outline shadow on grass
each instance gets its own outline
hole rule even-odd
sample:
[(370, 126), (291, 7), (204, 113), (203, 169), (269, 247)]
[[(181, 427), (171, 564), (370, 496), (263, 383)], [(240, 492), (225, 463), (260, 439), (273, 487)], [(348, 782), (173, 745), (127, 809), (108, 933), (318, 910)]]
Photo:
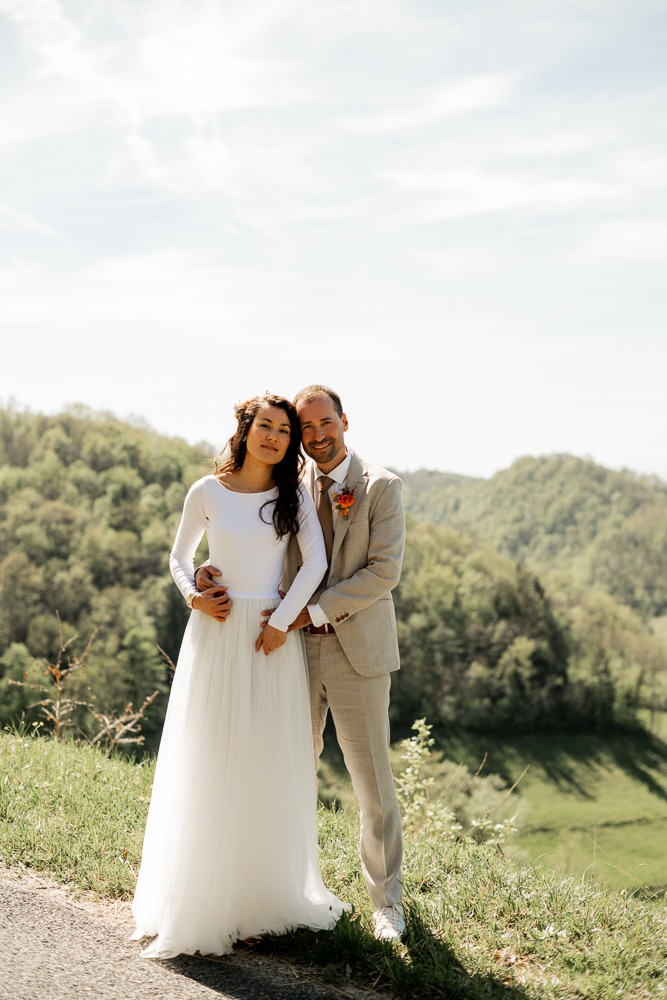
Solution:
[(667, 801), (667, 777), (664, 784), (659, 783), (651, 772), (661, 768), (667, 772), (667, 744), (654, 736), (647, 735), (635, 739), (632, 743), (622, 740), (612, 743), (609, 750), (618, 766), (634, 779), (644, 784), (649, 792)]
[(361, 991), (370, 997), (379, 996), (415, 1000), (526, 1000), (528, 995), (521, 986), (511, 982), (511, 972), (504, 978), (502, 974), (468, 972), (451, 946), (436, 935), (415, 910), (408, 905), (406, 910), (407, 926), (403, 942), (396, 944), (378, 942), (360, 920), (344, 915), (331, 933), (295, 932), (284, 937), (264, 940), (261, 946), (264, 953), (289, 961), (293, 969), (323, 986), (327, 985), (344, 995), (351, 995), (353, 990)]
[(509, 971), (506, 975), (489, 973), (469, 972), (464, 969), (452, 948), (435, 934), (417, 911), (410, 907), (404, 945), (405, 953), (401, 975), (396, 979), (400, 997), (408, 997), (451, 998), (455, 1000), (478, 1000), (483, 997), (498, 1000), (521, 1000), (528, 996), (520, 985), (511, 981), (512, 977)]
[[(629, 776), (646, 787), (649, 792), (667, 802), (667, 743), (648, 733), (615, 733), (605, 737), (588, 734), (550, 734), (542, 736), (523, 736), (512, 739), (505, 737), (483, 739), (473, 734), (450, 740), (439, 741), (438, 749), (451, 760), (463, 760), (473, 772), (488, 752), (488, 757), (484, 773), (498, 773), (508, 785), (512, 785), (526, 764), (540, 768), (556, 786), (570, 790), (581, 798), (595, 799), (596, 768), (603, 765), (610, 759)], [(582, 765), (591, 769), (591, 789), (582, 777)], [(664, 781), (658, 780), (657, 771), (665, 775)]]
[[(527, 765), (541, 769), (546, 777), (561, 789), (566, 789), (582, 799), (594, 800), (597, 794), (596, 770), (610, 759), (631, 778), (644, 785), (652, 795), (667, 802), (667, 742), (646, 731), (611, 733), (607, 736), (581, 733), (553, 733), (537, 735), (482, 737), (475, 733), (460, 734), (450, 738), (440, 738), (436, 727), (432, 734), (437, 742), (435, 750), (451, 761), (464, 763), (473, 775), (486, 757), (483, 775), (498, 774), (510, 788)], [(325, 733), (325, 749), (323, 757), (335, 778), (342, 784), (349, 783), (342, 755), (337, 743), (334, 726), (328, 721)], [(336, 789), (321, 789), (320, 799), (331, 806), (336, 800)], [(590, 788), (582, 773), (582, 767), (590, 769)]]

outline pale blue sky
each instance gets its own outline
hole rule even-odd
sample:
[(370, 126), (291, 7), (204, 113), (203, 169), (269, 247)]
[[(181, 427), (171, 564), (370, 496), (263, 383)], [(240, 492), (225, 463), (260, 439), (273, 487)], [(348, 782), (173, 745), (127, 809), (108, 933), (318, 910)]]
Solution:
[(328, 382), (340, 391), (350, 419), (349, 441), (370, 459), (400, 469), (431, 468), (487, 477), (521, 455), (568, 452), (667, 478), (666, 319), (667, 209), (667, 8), (663, 0), (258, 0), (0, 0), (0, 402), (51, 413), (72, 402), (144, 418), (158, 431), (218, 445), (231, 433), (234, 400), (265, 389), (291, 395), (308, 382)]

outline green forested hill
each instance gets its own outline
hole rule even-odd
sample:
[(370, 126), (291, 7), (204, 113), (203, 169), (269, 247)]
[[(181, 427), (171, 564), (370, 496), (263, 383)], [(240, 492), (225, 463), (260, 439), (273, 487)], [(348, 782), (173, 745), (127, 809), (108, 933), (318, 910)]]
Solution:
[(402, 669), (392, 682), (392, 707), (404, 720), (422, 715), (449, 728), (513, 733), (565, 729), (602, 733), (615, 725), (632, 726), (640, 709), (659, 711), (667, 707), (667, 650), (636, 611), (617, 602), (600, 589), (579, 585), (565, 574), (544, 581), (528, 567), (454, 529), (427, 522), (417, 523), (409, 517), (405, 562), (400, 583), (395, 593)]
[[(94, 635), (85, 670), (77, 681), (82, 699), (88, 686), (94, 690), (102, 707), (119, 711), (130, 701), (137, 707), (155, 688), (165, 690), (166, 673), (157, 643), (173, 658), (177, 653), (187, 612), (169, 574), (166, 562), (188, 485), (206, 471), (211, 455), (182, 441), (162, 437), (147, 429), (78, 408), (51, 418), (7, 409), (0, 412), (0, 718), (5, 721), (35, 700), (35, 693), (7, 683), (24, 677), (34, 657), (53, 662), (62, 641), (78, 635), (67, 655), (79, 655)], [(148, 735), (159, 733), (165, 698), (148, 721)]]
[[(408, 732), (414, 719), (423, 716), (454, 729), (512, 732), (572, 728), (602, 732), (612, 726), (635, 724), (641, 708), (661, 709), (666, 647), (651, 634), (636, 609), (643, 610), (640, 593), (658, 609), (662, 576), (655, 572), (651, 590), (639, 544), (628, 543), (633, 532), (649, 545), (659, 567), (664, 545), (664, 487), (623, 474), (614, 474), (575, 459), (524, 460), (488, 482), (428, 472), (405, 476), (409, 518), (404, 572), (395, 594), (403, 669), (392, 681), (392, 711), (397, 735)], [(152, 707), (145, 728), (148, 747), (156, 746), (166, 702), (168, 672), (159, 647), (175, 660), (188, 613), (168, 571), (168, 556), (188, 486), (209, 469), (213, 449), (158, 435), (149, 428), (75, 408), (51, 418), (10, 409), (0, 410), (0, 725), (22, 717), (29, 723), (45, 715), (35, 690), (12, 682), (44, 680), (44, 660), (53, 663), (63, 640), (73, 639), (61, 663), (85, 656), (85, 670), (64, 672), (70, 695), (118, 714), (131, 701), (136, 708), (157, 688), (163, 695)], [(609, 595), (622, 579), (633, 582), (632, 600), (623, 605)], [(601, 573), (604, 565), (612, 578), (606, 591), (588, 586), (586, 573)], [(72, 716), (74, 732), (90, 732), (91, 720), (82, 706)], [(553, 567), (577, 568), (577, 574), (553, 575)], [(661, 550), (649, 528), (662, 524)], [(564, 537), (569, 537), (571, 557), (563, 555)]]
[(596, 584), (620, 602), (649, 617), (667, 614), (667, 484), (654, 477), (639, 476), (629, 471), (614, 472), (588, 460), (563, 454), (540, 458), (524, 457), (486, 481), (423, 471), (403, 474), (407, 509), (417, 518), (453, 527), (542, 573), (564, 570), (582, 585)]

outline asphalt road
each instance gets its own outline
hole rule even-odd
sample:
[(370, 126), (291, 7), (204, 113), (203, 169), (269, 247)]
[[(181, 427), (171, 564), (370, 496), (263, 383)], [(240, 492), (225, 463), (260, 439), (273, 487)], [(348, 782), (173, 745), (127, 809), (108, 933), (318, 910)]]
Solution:
[(362, 995), (352, 987), (342, 990), (332, 989), (280, 963), (245, 950), (216, 960), (185, 956), (164, 962), (140, 958), (140, 945), (129, 940), (132, 927), (128, 904), (77, 903), (59, 888), (27, 875), (20, 877), (0, 871), (0, 1000), (145, 1000), (152, 997), (162, 1000), (333, 1000)]

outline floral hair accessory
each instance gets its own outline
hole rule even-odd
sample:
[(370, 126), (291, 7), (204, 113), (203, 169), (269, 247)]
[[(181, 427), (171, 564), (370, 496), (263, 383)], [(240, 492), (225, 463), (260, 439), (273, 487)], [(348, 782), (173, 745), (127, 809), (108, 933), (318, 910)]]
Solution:
[(341, 514), (347, 521), (351, 507), (356, 503), (355, 488), (348, 489), (344, 486), (340, 492), (334, 492), (332, 497), (335, 510)]

